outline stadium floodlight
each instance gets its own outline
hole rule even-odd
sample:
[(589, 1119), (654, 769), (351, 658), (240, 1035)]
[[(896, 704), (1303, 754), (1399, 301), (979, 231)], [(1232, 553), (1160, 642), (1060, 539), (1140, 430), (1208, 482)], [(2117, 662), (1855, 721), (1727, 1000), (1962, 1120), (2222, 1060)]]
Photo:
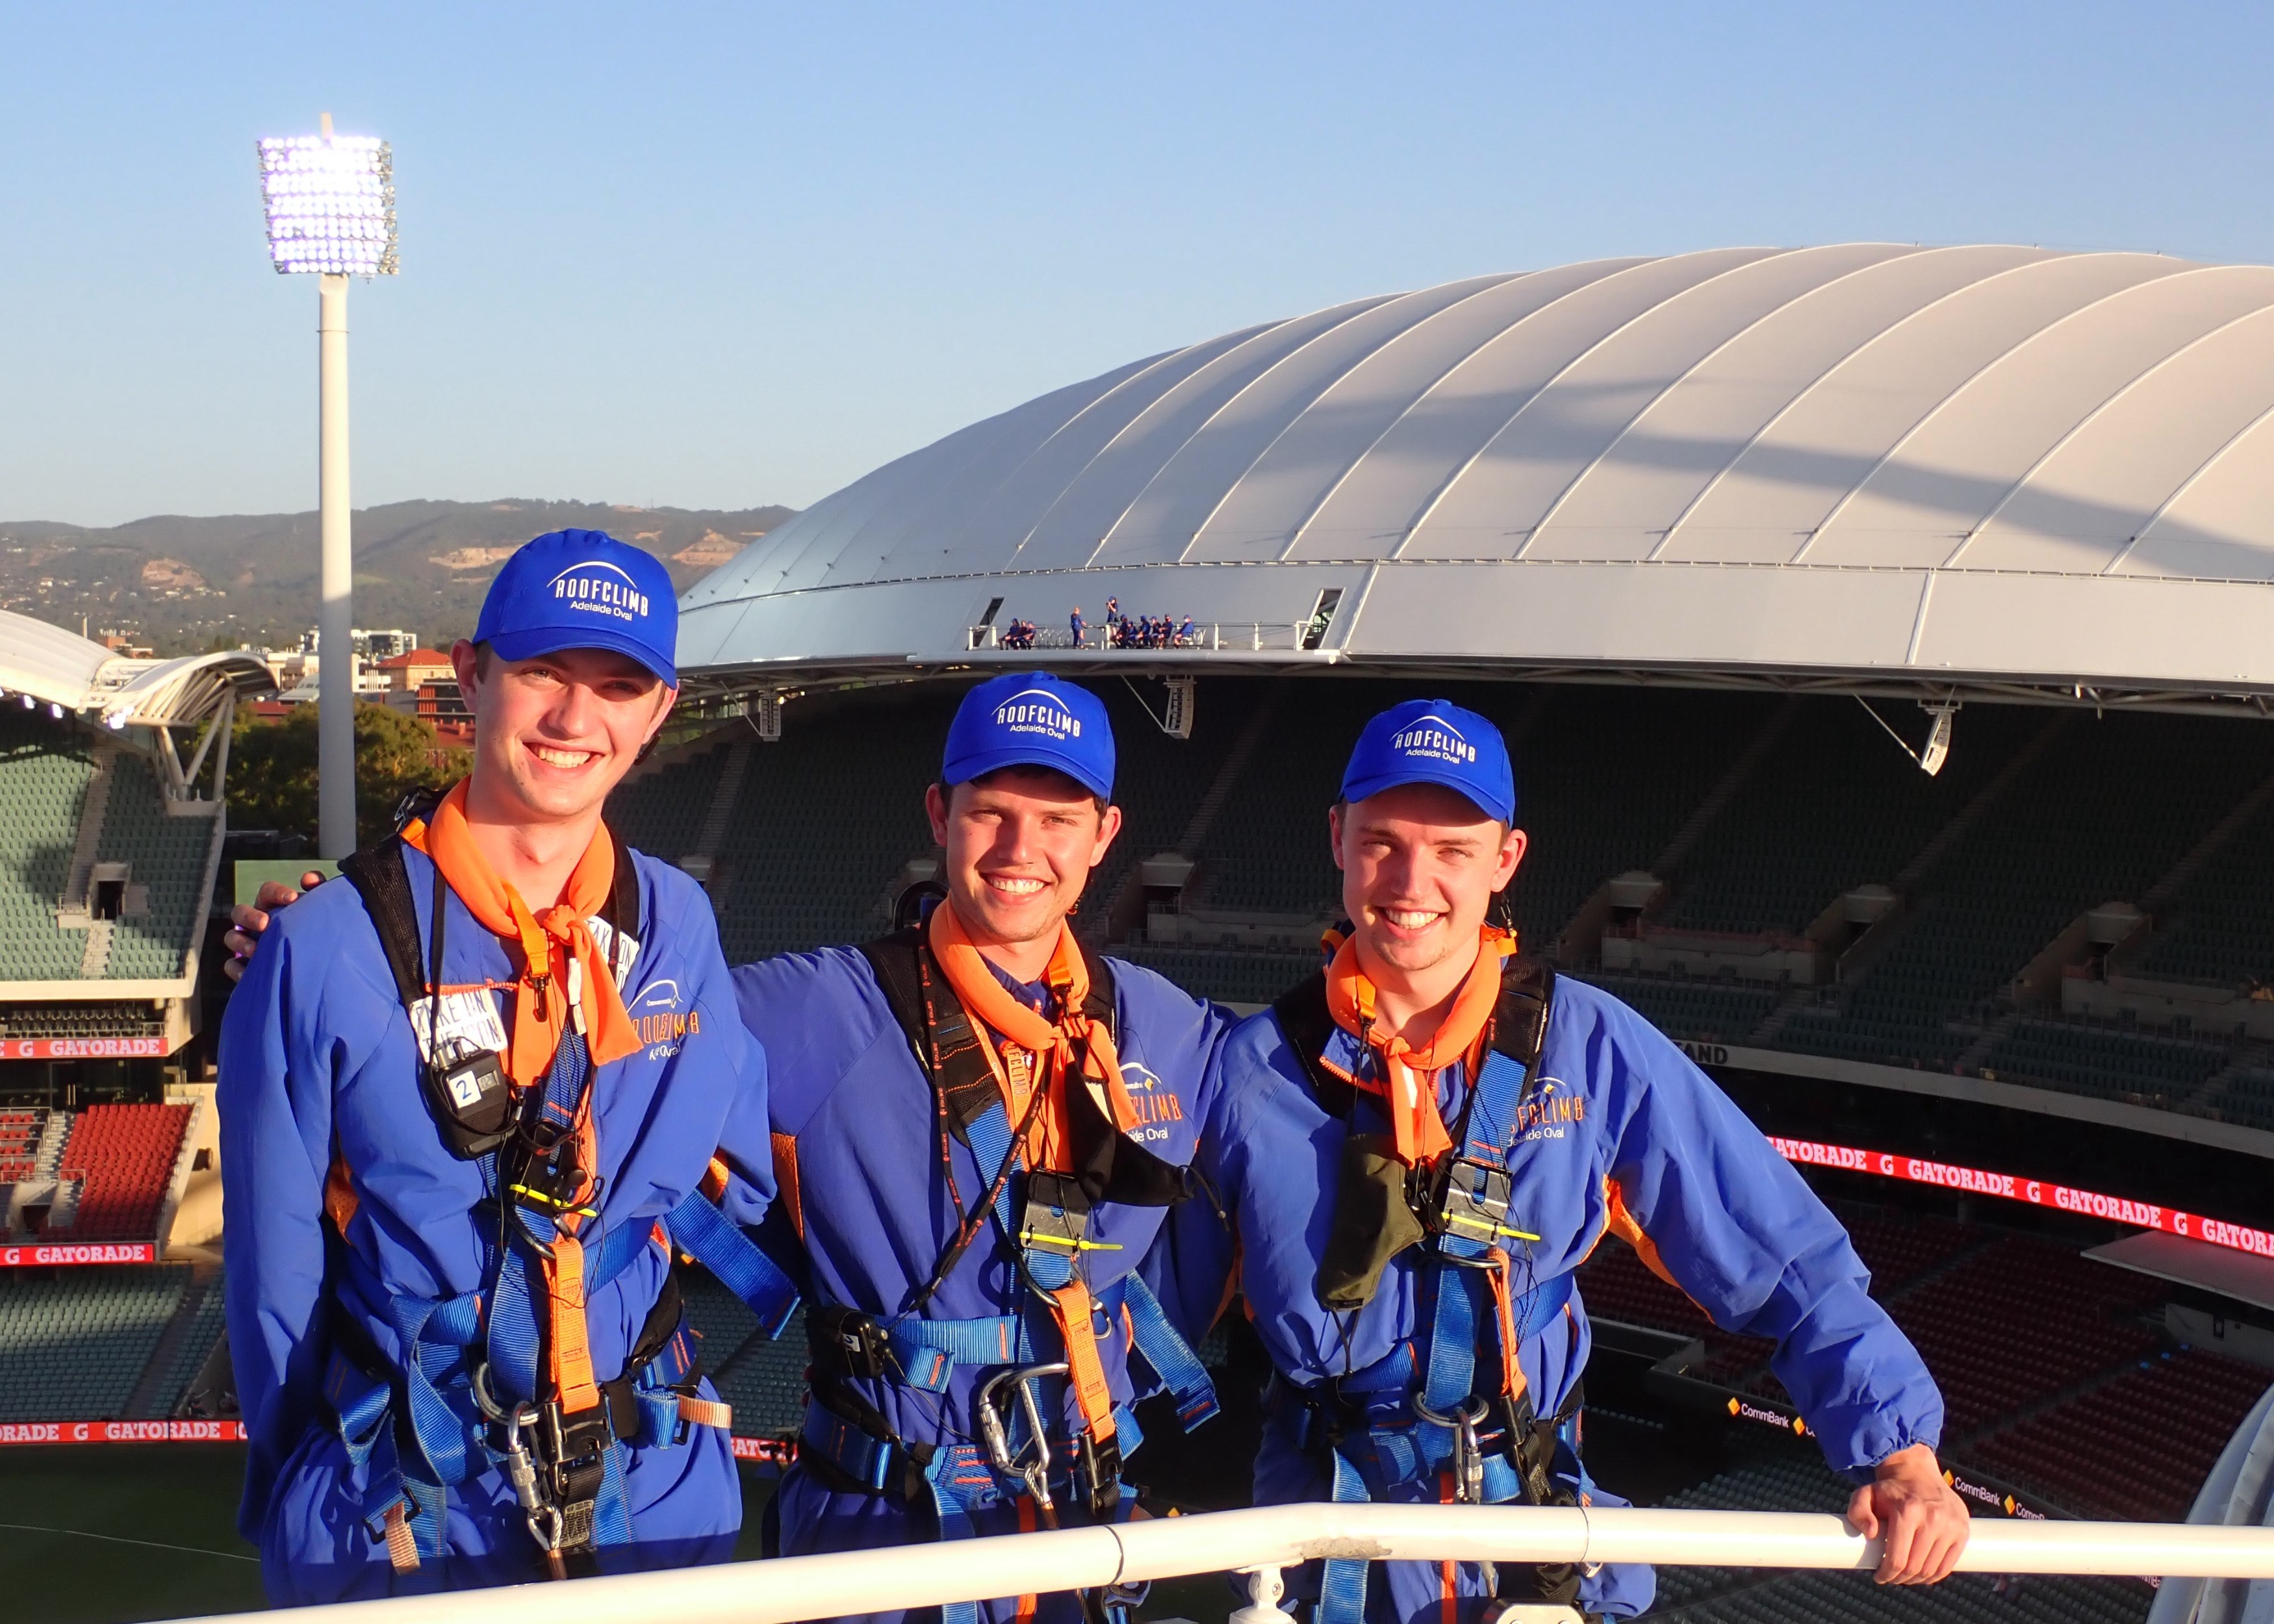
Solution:
[(320, 671), (319, 716), (319, 854), (326, 858), (346, 857), (356, 846), (353, 725), (352, 575), (347, 397), (345, 297), (349, 276), (395, 275), (398, 265), (391, 148), (377, 138), (335, 135), (328, 112), (316, 136), (263, 138), (257, 144), (271, 262), (279, 274), (317, 274), (320, 291), (320, 605), (318, 620)]
[(388, 143), (373, 137), (320, 135), (261, 139), (257, 144), (271, 258), (276, 272), (372, 275), (397, 274), (397, 238), (391, 152)]

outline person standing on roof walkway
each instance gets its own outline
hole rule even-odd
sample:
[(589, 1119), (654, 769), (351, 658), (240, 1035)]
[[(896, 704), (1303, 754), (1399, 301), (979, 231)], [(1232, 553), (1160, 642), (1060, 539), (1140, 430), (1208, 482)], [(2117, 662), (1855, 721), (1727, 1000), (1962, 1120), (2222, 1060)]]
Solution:
[[(1139, 1444), (1133, 1404), (1165, 1389), (1187, 1428), (1216, 1412), (1208, 1376), (1136, 1272), (1171, 1204), (1184, 1200), (1211, 1060), (1232, 1019), (1145, 968), (1090, 955), (1066, 921), (1120, 828), (1111, 724), (1095, 695), (1039, 673), (996, 677), (965, 695), (926, 806), (947, 895), (920, 928), (863, 946), (783, 956), (734, 971), (744, 1020), (776, 1061), (771, 1106), (782, 1198), (768, 1228), (792, 1230), (808, 1276), (812, 1388), (797, 1457), (770, 1508), (774, 1548), (791, 1556), (1121, 1519), (1134, 1505), (1120, 1466)], [(945, 1609), (946, 1623), (1103, 1616), (1133, 1597), (1020, 1597)]]
[[(1237, 1235), (1239, 1288), (1276, 1369), (1255, 1477), (1257, 1500), (1623, 1504), (1592, 1484), (1580, 1458), (1580, 1384), (1591, 1340), (1572, 1273), (1607, 1234), (1621, 1237), (1725, 1329), (1774, 1340), (1773, 1368), (1834, 1469), (1859, 1481), (1847, 1515), (1865, 1535), (1885, 1537), (1881, 1583), (1934, 1583), (1949, 1574), (1967, 1538), (1968, 1515), (1935, 1461), (1944, 1405), (1919, 1356), (1866, 1290), (1868, 1275), (1837, 1222), (1749, 1120), (1658, 1030), (1610, 995), (1516, 953), (1515, 936), (1486, 919), (1526, 852), (1505, 742), (1490, 721), (1444, 701), (1411, 701), (1374, 718), (1362, 731), (1328, 822), (1348, 923), (1329, 939), (1332, 961), (1236, 1032), (1224, 1046), (1197, 1165), (1219, 1195), (1231, 1233), (1200, 1206), (1183, 1207), (1147, 1269), (1176, 1317), (1196, 1334), (1217, 1308)], [(1642, 1613), (1655, 1591), (1651, 1569), (1331, 1561), (1309, 1575), (1319, 1624), (1434, 1624), (1488, 1619), (1502, 1603), (1561, 1601), (1607, 1618)]]
[(604, 799), (654, 739), (675, 700), (675, 598), (659, 562), (597, 531), (540, 536), (508, 560), (452, 661), (475, 719), (471, 772), (396, 836), (346, 861), (343, 876), (267, 924), (222, 1026), (219, 1068), (230, 1340), (250, 1449), (239, 1527), (260, 1549), (271, 1598), (290, 1605), (727, 1558), (742, 1520), (727, 1408), (699, 1373), (670, 1269), (674, 1247), (700, 1257), (778, 1330), (795, 1291), (735, 1226), (761, 1219), (774, 1192), (763, 1055), (738, 1019), (708, 899), (680, 870), (622, 847), (601, 822)]
[[(983, 682), (960, 705), (925, 810), (945, 858), (946, 896), (922, 927), (867, 945), (776, 957), (732, 972), (743, 1020), (769, 1058), (767, 1101), (780, 1196), (767, 1221), (767, 1249), (790, 1261), (810, 1297), (811, 1387), (798, 1457), (768, 1509), (769, 1548), (786, 1555), (862, 1549), (1126, 1517), (1135, 1501), (1120, 1464), (1138, 1446), (1135, 1402), (1165, 1390), (1184, 1427), (1201, 1425), (1216, 1408), (1208, 1376), (1137, 1271), (1171, 1205), (1184, 1201), (1213, 1058), (1233, 1019), (1141, 966), (1091, 956), (1066, 922), (1120, 827), (1111, 719), (1094, 694), (1039, 673)], [(946, 1624), (1087, 1618), (1125, 1608), (1129, 1596), (1018, 1598), (946, 1609)], [(241, 956), (296, 891), (265, 885), (256, 907), (238, 906), (229, 945)]]

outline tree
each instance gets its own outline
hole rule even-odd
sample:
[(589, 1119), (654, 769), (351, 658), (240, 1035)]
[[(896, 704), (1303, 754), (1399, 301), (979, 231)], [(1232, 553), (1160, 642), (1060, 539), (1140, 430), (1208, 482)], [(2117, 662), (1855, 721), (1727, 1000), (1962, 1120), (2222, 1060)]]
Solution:
[[(230, 822), (237, 827), (269, 829), (315, 838), (318, 819), (317, 707), (301, 704), (280, 719), (256, 718), (241, 710), (233, 731), (227, 790)], [(431, 724), (380, 704), (359, 703), (355, 709), (355, 739), (358, 843), (368, 844), (389, 832), (393, 810), (403, 794), (413, 788), (446, 786), (467, 771), (466, 750), (441, 747)]]

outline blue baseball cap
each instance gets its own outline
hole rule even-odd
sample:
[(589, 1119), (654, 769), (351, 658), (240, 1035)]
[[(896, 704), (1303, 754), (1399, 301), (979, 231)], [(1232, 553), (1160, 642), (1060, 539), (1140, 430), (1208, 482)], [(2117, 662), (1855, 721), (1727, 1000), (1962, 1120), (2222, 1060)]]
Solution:
[(1013, 765), (1045, 767), (1064, 772), (1099, 798), (1111, 798), (1116, 765), (1116, 748), (1110, 721), (1102, 701), (1086, 689), (1040, 672), (998, 676), (968, 692), (948, 731), (941, 780), (951, 786)]
[(1513, 823), (1516, 799), (1511, 765), (1504, 741), (1497, 726), (1480, 715), (1442, 699), (1408, 701), (1374, 716), (1365, 726), (1346, 767), (1340, 794), (1346, 802), (1356, 802), (1407, 783), (1434, 783), (1457, 791), (1490, 816), (1504, 823)]
[(531, 659), (574, 647), (603, 649), (627, 655), (675, 689), (676, 597), (665, 565), (644, 550), (593, 530), (568, 530), (538, 536), (516, 551), (491, 584), (480, 610), (473, 641), (490, 643), (506, 660)]

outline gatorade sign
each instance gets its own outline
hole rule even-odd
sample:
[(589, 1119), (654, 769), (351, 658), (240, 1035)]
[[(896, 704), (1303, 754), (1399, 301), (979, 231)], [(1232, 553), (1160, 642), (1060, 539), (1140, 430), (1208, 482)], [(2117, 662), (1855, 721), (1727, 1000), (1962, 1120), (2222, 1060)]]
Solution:
[(1770, 1136), (1770, 1143), (1789, 1162), (1935, 1185), (1969, 1194), (1992, 1196), (2165, 1232), (2264, 1258), (2274, 1258), (2274, 1234), (2154, 1204), (2079, 1189), (2049, 1182), (1892, 1154)]
[(248, 1437), (244, 1423), (234, 1420), (187, 1420), (113, 1421), (102, 1420), (0, 1424), (0, 1446), (133, 1442), (243, 1442)]
[(0, 1059), (13, 1060), (100, 1059), (106, 1058), (162, 1057), (169, 1052), (163, 1038), (155, 1036), (100, 1038), (45, 1038), (0, 1040)]
[(155, 1244), (147, 1242), (130, 1243), (34, 1244), (0, 1246), (0, 1267), (152, 1263), (157, 1261)]
[(785, 1468), (796, 1457), (795, 1440), (738, 1436), (731, 1438), (732, 1452), (735, 1459)]

